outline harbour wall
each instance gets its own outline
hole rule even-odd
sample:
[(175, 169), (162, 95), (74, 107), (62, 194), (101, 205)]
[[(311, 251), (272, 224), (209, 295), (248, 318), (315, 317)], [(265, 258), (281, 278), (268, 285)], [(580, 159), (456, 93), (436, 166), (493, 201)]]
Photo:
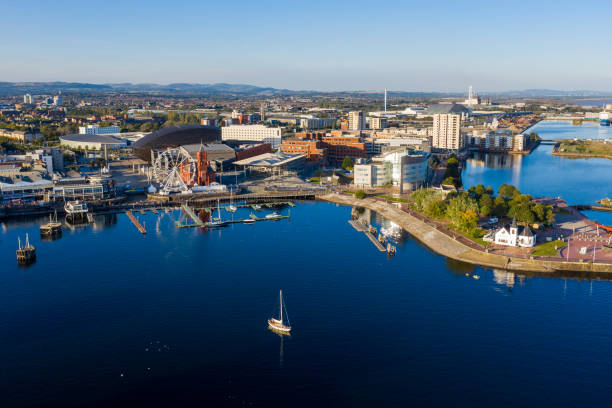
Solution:
[(552, 273), (560, 271), (599, 273), (612, 273), (612, 264), (579, 262), (569, 262), (550, 260), (517, 258), (490, 253), (469, 247), (439, 230), (402, 210), (393, 204), (371, 198), (359, 199), (345, 194), (332, 193), (317, 197), (321, 200), (349, 206), (358, 206), (367, 208), (396, 223), (411, 235), (436, 253), (460, 261), (497, 269), (526, 272)]

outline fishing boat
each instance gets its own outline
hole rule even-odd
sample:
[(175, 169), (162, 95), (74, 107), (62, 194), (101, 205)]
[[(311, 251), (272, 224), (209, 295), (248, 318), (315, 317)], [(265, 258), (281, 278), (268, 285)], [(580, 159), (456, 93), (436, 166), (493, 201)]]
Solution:
[[(289, 334), (291, 330), (290, 322), (289, 321), (284, 303), (281, 289), (279, 293), (280, 311), (280, 315), (279, 319), (273, 318), (268, 319), (269, 328), (273, 330), (282, 334)], [(284, 319), (286, 319), (286, 325)], [(283, 311), (285, 312), (283, 315)]]
[(18, 238), (18, 248), (16, 254), (18, 264), (22, 265), (26, 265), (32, 263), (36, 261), (36, 250), (34, 246), (29, 243), (29, 237), (27, 233), (26, 234), (25, 246), (22, 246), (20, 238)]
[(57, 212), (55, 212), (53, 218), (50, 214), (49, 218), (49, 222), (45, 224), (40, 226), (40, 232), (41, 236), (46, 237), (53, 237), (62, 234), (62, 223), (57, 221)]

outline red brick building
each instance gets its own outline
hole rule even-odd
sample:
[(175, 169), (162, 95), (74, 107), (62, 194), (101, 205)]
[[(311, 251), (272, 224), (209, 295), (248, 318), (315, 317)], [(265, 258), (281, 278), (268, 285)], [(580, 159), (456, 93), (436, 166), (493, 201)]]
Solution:
[(236, 150), (236, 161), (242, 160), (263, 154), (272, 152), (272, 148), (271, 144), (267, 143), (262, 143), (255, 145), (249, 146), (242, 149)]
[(281, 151), (285, 153), (306, 154), (309, 160), (319, 160), (335, 162), (340, 162), (347, 156), (354, 160), (358, 158), (366, 158), (367, 154), (366, 145), (359, 136), (349, 135), (344, 135), (342, 131), (331, 131), (329, 136), (323, 132), (307, 132), (297, 133), (295, 138), (283, 140), (281, 147)]

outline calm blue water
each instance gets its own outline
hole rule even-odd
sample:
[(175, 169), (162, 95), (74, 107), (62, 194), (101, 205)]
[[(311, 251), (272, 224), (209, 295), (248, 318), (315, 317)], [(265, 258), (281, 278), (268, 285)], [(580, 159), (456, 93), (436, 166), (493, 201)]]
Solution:
[[(123, 214), (113, 218), (97, 217), (97, 226), (66, 232), (55, 242), (40, 242), (37, 221), (0, 225), (0, 256), (4, 263), (0, 274), (0, 407), (25, 406), (255, 406), (470, 406), (608, 406), (612, 371), (612, 289), (609, 282), (520, 276), (449, 262), (408, 238), (401, 240), (398, 256), (389, 260), (347, 223), (352, 209), (325, 203), (303, 203), (291, 209), (291, 220), (234, 226), (210, 233), (173, 227), (179, 213), (140, 216), (150, 233), (142, 237)], [(274, 310), (282, 287), (293, 329), (293, 337), (282, 339), (266, 329), (266, 320)], [(17, 236), (29, 232), (38, 254), (37, 264), (19, 269), (14, 261)], [(478, 273), (480, 281), (465, 276), (466, 271)], [(248, 212), (241, 209), (234, 217), (246, 217)]]
[[(537, 196), (561, 197), (571, 204), (595, 204), (596, 200), (612, 195), (612, 160), (592, 158), (588, 159), (573, 159), (551, 156), (553, 145), (541, 145), (527, 156), (476, 153), (467, 161), (467, 165), (462, 174), (462, 179), (465, 186), (470, 186), (478, 184), (491, 185), (496, 191), (501, 184), (513, 184), (523, 192)], [(612, 128), (589, 123), (574, 127), (570, 122), (541, 122), (531, 129), (539, 134), (543, 139), (592, 138), (603, 138), (612, 139)]]

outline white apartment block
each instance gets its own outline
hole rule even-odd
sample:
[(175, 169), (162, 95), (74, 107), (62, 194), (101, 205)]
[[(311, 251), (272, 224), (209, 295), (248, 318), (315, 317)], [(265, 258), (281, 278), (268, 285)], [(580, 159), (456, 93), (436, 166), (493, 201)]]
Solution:
[(458, 114), (435, 114), (433, 117), (433, 129), (432, 146), (433, 148), (450, 150), (458, 150), (463, 147), (463, 143), (461, 131), (461, 116)]
[(352, 131), (357, 131), (361, 132), (365, 127), (365, 116), (363, 111), (351, 111), (348, 116), (349, 122), (349, 130)]
[(98, 135), (107, 134), (116, 134), (120, 133), (120, 126), (115, 126), (101, 127), (97, 125), (88, 125), (79, 127), (79, 134), (94, 134)]
[(232, 126), (221, 127), (223, 141), (228, 141), (232, 140), (237, 141), (254, 141), (272, 144), (272, 148), (279, 148), (281, 143), (281, 128), (269, 128), (263, 125), (232, 125)]
[(388, 124), (387, 118), (383, 117), (379, 117), (373, 116), (374, 117), (370, 117), (370, 129), (375, 130), (381, 130), (387, 128), (387, 122)]

